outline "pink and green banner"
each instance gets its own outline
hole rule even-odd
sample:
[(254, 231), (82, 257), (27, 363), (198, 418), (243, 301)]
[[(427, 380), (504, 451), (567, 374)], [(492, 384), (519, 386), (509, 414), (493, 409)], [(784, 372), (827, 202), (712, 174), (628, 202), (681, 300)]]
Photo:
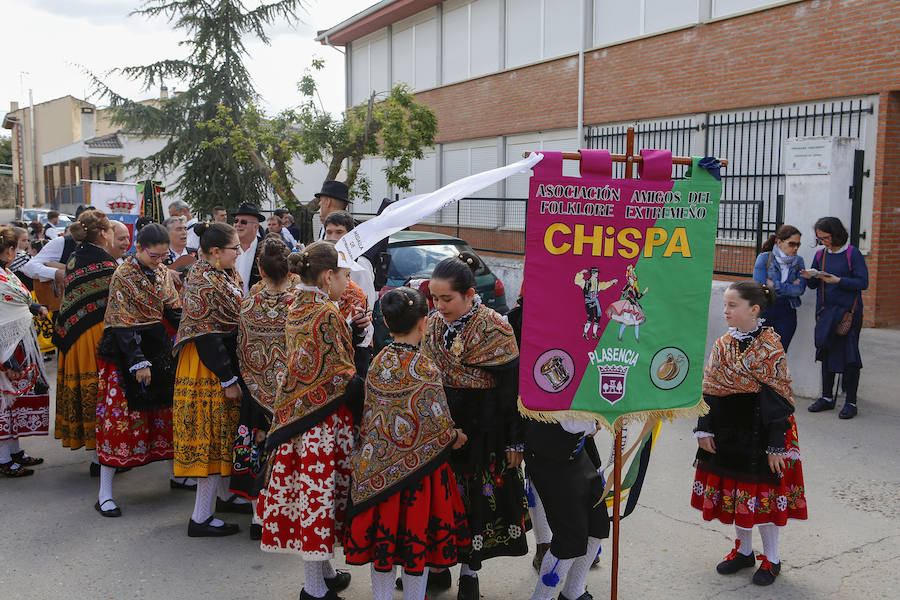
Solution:
[(564, 419), (573, 412), (589, 413), (612, 427), (640, 415), (669, 417), (696, 414), (701, 398), (701, 386), (721, 182), (695, 159), (684, 180), (671, 180), (672, 160), (669, 151), (643, 150), (638, 179), (613, 179), (610, 153), (597, 150), (582, 150), (581, 177), (562, 176), (562, 153), (544, 152), (544, 159), (533, 167), (527, 216), (524, 317), (520, 377), (521, 411), (527, 416), (548, 420)]

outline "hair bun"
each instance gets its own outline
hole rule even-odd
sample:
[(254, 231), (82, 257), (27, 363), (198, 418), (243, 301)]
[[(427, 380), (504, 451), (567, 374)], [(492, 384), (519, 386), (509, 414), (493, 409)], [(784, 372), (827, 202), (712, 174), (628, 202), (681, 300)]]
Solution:
[(210, 227), (210, 222), (198, 222), (193, 225), (194, 233), (200, 238)]

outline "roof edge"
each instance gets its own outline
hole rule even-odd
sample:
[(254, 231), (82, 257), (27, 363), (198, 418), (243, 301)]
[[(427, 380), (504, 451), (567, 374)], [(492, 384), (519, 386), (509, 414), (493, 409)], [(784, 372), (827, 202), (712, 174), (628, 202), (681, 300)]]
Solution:
[(444, 0), (383, 0), (328, 29), (318, 32), (314, 39), (324, 45), (345, 46), (350, 42), (391, 24), (442, 3)]

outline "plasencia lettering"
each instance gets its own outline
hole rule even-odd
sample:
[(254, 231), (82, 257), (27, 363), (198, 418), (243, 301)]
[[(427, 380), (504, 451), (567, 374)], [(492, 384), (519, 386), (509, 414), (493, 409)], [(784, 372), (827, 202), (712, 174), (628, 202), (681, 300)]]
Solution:
[(553, 223), (546, 229), (543, 240), (545, 249), (552, 255), (560, 255), (568, 253), (578, 256), (586, 254), (597, 257), (612, 257), (617, 255), (627, 259), (635, 258), (640, 254), (648, 258), (653, 257), (656, 251), (660, 250), (665, 258), (677, 255), (690, 259), (691, 253), (686, 227), (675, 227), (670, 234), (664, 227), (649, 227), (643, 234), (638, 228), (628, 227), (616, 230), (613, 226), (576, 224), (572, 227), (564, 223)]

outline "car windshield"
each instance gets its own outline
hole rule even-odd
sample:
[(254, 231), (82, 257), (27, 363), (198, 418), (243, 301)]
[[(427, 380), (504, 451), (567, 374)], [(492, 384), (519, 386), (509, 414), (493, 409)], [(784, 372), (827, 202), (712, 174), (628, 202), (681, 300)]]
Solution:
[(391, 261), (387, 275), (389, 279), (404, 280), (414, 275), (420, 275), (429, 276), (439, 262), (446, 258), (456, 256), (463, 251), (472, 251), (467, 245), (445, 244), (428, 244), (426, 245), (418, 245), (389, 247), (388, 251), (391, 256)]

